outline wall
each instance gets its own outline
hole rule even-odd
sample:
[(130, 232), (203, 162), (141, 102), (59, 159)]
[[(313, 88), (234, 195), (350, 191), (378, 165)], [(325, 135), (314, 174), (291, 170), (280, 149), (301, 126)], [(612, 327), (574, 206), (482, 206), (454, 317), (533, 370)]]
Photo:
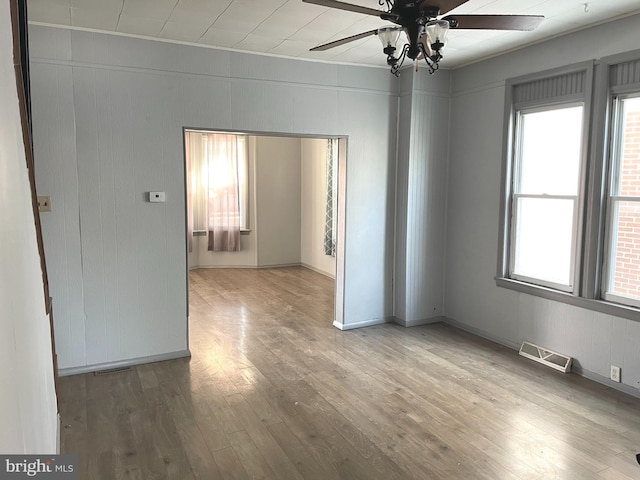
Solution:
[(13, 63), (13, 46), (9, 2), (0, 2), (0, 260), (0, 414), (0, 451), (4, 454), (56, 454), (57, 436), (57, 409), (54, 385), (50, 329), (44, 301), (42, 272), (37, 244), (30, 185), (27, 172)]
[(299, 138), (258, 136), (256, 142), (256, 223), (258, 231), (258, 266), (273, 266), (299, 264), (301, 243), (301, 193), (301, 146)]
[[(445, 313), (455, 324), (515, 347), (527, 340), (575, 357), (577, 366), (587, 375), (602, 381), (608, 378), (610, 364), (621, 366), (624, 386), (637, 388), (640, 382), (640, 323), (587, 310), (498, 287), (493, 279), (496, 273), (500, 202), (505, 82), (507, 78), (540, 71), (637, 48), (637, 32), (640, 25), (640, 16), (633, 16), (611, 23), (601, 25), (453, 71), (452, 76), (452, 106), (450, 126), (451, 134), (449, 164), (446, 252)], [(606, 36), (611, 41), (601, 42)]]
[(395, 265), (395, 321), (407, 327), (441, 320), (444, 309), (444, 256), (447, 162), (448, 152), (450, 102), (449, 98), (450, 76), (448, 71), (440, 71), (435, 75), (428, 75), (424, 69), (416, 72), (411, 67), (402, 72), (401, 79), (397, 187)]
[[(337, 299), (342, 328), (381, 322), (392, 317), (392, 283), (397, 96), (395, 79), (384, 69), (306, 62), (34, 25), (30, 29), (34, 104), (34, 130), (39, 193), (52, 196), (53, 211), (44, 228), (46, 254), (52, 259), (51, 282), (56, 314), (56, 336), (60, 366), (66, 374), (131, 359), (147, 360), (187, 354), (185, 209), (182, 128), (206, 125), (210, 128), (272, 133), (339, 135), (349, 136), (346, 203), (344, 299)], [(153, 190), (166, 191), (165, 204), (146, 204), (143, 193)]]
[(327, 139), (313, 139), (309, 138), (301, 140), (302, 160), (301, 215), (301, 261), (303, 265), (332, 277), (335, 277), (336, 267), (336, 258), (324, 254), (324, 231), (326, 215), (326, 208), (327, 188), (326, 184), (327, 174)]

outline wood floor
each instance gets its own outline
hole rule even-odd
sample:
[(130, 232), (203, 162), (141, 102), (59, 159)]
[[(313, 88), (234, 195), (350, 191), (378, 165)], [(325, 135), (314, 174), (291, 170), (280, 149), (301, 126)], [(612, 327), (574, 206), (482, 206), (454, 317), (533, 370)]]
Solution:
[(332, 327), (333, 281), (302, 267), (267, 270), (200, 270), (191, 272), (190, 346), (193, 358), (140, 366), (123, 373), (100, 376), (84, 375), (60, 379), (60, 404), (63, 421), (62, 453), (77, 453), (80, 457), (80, 479), (282, 479), (347, 480), (438, 479), (624, 480), (640, 478), (640, 467), (634, 457), (640, 450), (640, 401), (574, 375), (564, 375), (519, 357), (515, 352), (441, 324), (410, 328), (385, 325), (344, 332)]

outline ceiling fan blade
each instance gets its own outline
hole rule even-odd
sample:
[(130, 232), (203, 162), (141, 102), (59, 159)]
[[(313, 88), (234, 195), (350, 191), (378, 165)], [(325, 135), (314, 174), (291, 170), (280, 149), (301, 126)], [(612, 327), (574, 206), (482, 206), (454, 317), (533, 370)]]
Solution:
[(370, 15), (376, 16), (380, 16), (383, 11), (370, 8), (366, 7), (342, 2), (335, 0), (301, 0), (304, 2), (343, 10), (348, 11)]
[(420, 6), (422, 10), (429, 8), (436, 8), (439, 10), (439, 14), (444, 14), (467, 2), (468, 0), (424, 0)]
[(444, 20), (452, 19), (457, 20), (458, 24), (456, 29), (478, 29), (501, 30), (509, 30), (532, 31), (544, 20), (544, 16), (536, 15), (452, 15), (444, 18)]
[(347, 43), (363, 38), (374, 35), (376, 35), (378, 30), (372, 30), (338, 40), (321, 45), (310, 49), (310, 51), (324, 51)]

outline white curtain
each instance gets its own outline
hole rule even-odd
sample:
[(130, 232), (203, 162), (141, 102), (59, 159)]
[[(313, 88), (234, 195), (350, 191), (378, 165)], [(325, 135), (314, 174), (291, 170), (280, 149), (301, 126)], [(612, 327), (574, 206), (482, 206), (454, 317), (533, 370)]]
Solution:
[(203, 136), (206, 140), (205, 160), (208, 198), (207, 210), (208, 250), (215, 251), (240, 251), (240, 203), (239, 198), (237, 144), (236, 135), (228, 134), (211, 133)]
[(230, 134), (195, 132), (187, 132), (185, 138), (185, 150), (187, 165), (187, 205), (188, 211), (187, 220), (189, 251), (192, 251), (193, 231), (207, 231), (208, 239), (208, 251), (227, 251), (231, 252), (240, 250), (240, 200), (238, 178), (238, 158), (237, 136)]

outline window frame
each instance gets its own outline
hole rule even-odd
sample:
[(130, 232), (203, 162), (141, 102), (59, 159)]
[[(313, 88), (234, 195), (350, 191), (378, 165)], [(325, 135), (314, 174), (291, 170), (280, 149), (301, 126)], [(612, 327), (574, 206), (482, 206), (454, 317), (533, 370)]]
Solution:
[[(499, 239), (497, 272), (495, 279), (499, 286), (532, 292), (542, 295), (547, 295), (551, 292), (558, 292), (562, 297), (567, 296), (578, 297), (581, 291), (582, 279), (581, 261), (583, 249), (583, 233), (585, 229), (585, 198), (587, 194), (586, 182), (590, 149), (589, 140), (589, 132), (591, 113), (591, 93), (593, 86), (593, 62), (581, 62), (581, 63), (507, 80), (505, 84), (505, 112), (502, 179), (501, 186)], [(572, 284), (570, 288), (558, 288), (559, 285), (525, 277), (515, 278), (511, 276), (511, 266), (513, 261), (511, 257), (513, 237), (511, 227), (515, 213), (513, 200), (517, 149), (517, 116), (522, 112), (544, 111), (572, 106), (583, 105), (583, 115), (579, 180), (577, 208), (573, 218), (577, 218), (577, 225), (573, 226), (575, 233), (572, 248)], [(516, 87), (539, 81), (584, 72), (584, 92), (518, 102), (514, 98), (514, 91)]]
[[(576, 289), (578, 273), (575, 271), (579, 261), (577, 257), (579, 252), (578, 243), (580, 224), (581, 200), (584, 190), (583, 185), (585, 164), (584, 139), (585, 107), (584, 102), (571, 101), (564, 103), (552, 102), (548, 104), (538, 105), (531, 107), (515, 108), (513, 120), (513, 140), (511, 188), (510, 201), (509, 235), (508, 278), (569, 293), (573, 293)], [(523, 124), (521, 120), (523, 115), (575, 107), (582, 106), (582, 131), (577, 190), (575, 195), (538, 194), (520, 193), (518, 184), (522, 181), (520, 173), (520, 160), (522, 152)], [(517, 199), (526, 198), (572, 200), (573, 206), (571, 249), (569, 281), (567, 285), (515, 273), (516, 253), (516, 237), (518, 221)]]
[(622, 137), (621, 133), (623, 116), (622, 104), (625, 99), (640, 99), (640, 84), (635, 90), (622, 93), (609, 92), (608, 99), (608, 139), (606, 153), (606, 161), (608, 165), (606, 180), (605, 205), (604, 236), (601, 286), (601, 296), (603, 300), (636, 308), (640, 308), (640, 299), (625, 296), (607, 292), (607, 287), (611, 279), (613, 258), (616, 257), (613, 253), (614, 246), (613, 237), (614, 230), (613, 223), (616, 217), (614, 214), (615, 204), (621, 202), (633, 202), (640, 203), (640, 194), (636, 196), (627, 196), (613, 193), (620, 187), (613, 182), (620, 182), (619, 172), (621, 159)]

